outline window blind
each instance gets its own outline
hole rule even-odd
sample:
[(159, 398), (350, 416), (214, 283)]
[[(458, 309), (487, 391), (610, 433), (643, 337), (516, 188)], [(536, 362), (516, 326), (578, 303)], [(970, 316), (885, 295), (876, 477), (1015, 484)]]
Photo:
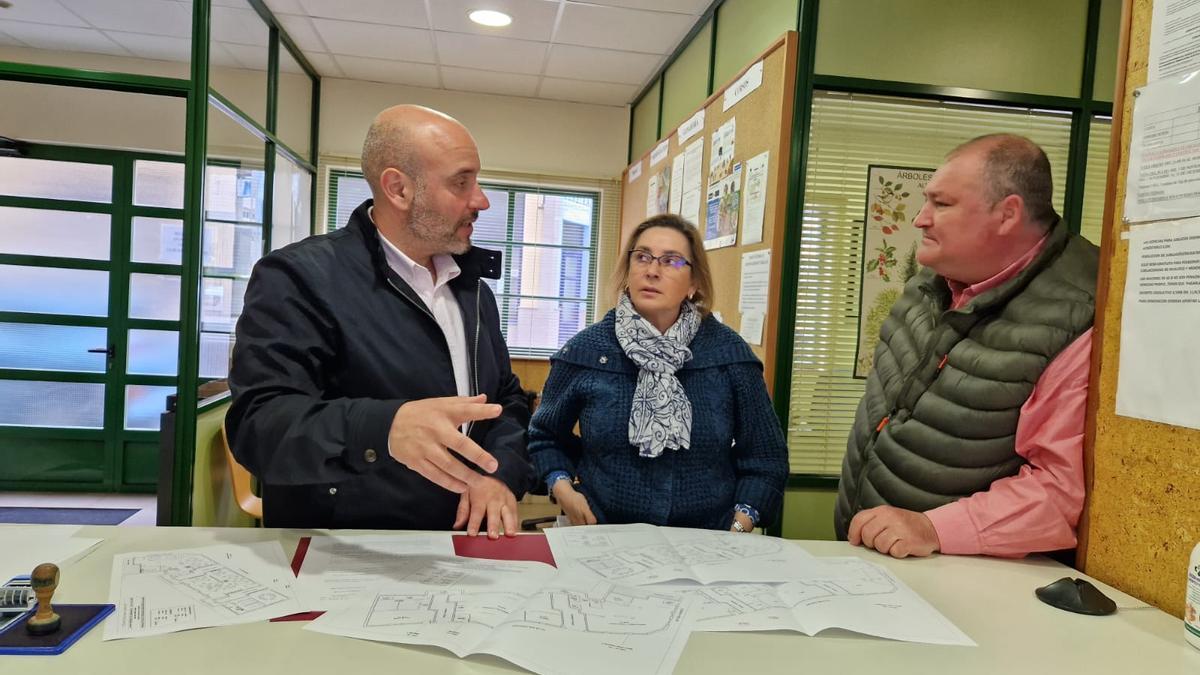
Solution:
[(1100, 245), (1103, 232), (1103, 212), (1109, 154), (1110, 137), (1112, 122), (1109, 116), (1094, 116), (1090, 125), (1085, 175), (1084, 197), (1080, 222), (1080, 233), (1094, 244)]
[[(502, 328), (511, 356), (518, 358), (548, 358), (575, 334), (601, 316), (609, 305), (600, 291), (613, 265), (619, 222), (619, 180), (572, 179), (488, 171), (480, 180), (491, 206), (478, 217), (472, 239), (475, 244), (504, 252), (504, 266), (500, 280), (487, 280), (497, 299)], [(354, 209), (371, 194), (365, 180), (356, 169), (330, 167), (326, 173), (326, 221), (328, 230), (343, 226)]]
[(946, 153), (962, 142), (987, 133), (1010, 132), (1027, 136), (1044, 148), (1053, 167), (1055, 204), (1061, 214), (1070, 134), (1071, 115), (1060, 112), (814, 91), (802, 222), (788, 434), (792, 473), (839, 475), (848, 433), (866, 381), (853, 378), (858, 326), (863, 218), (868, 164), (935, 168), (941, 164)]

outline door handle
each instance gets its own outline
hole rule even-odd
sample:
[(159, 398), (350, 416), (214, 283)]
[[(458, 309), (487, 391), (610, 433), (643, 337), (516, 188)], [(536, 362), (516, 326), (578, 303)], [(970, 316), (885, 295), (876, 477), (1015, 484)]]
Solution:
[(114, 358), (115, 356), (115, 343), (114, 345), (110, 345), (106, 348), (95, 348), (87, 350), (90, 353), (101, 353), (106, 354), (109, 359)]

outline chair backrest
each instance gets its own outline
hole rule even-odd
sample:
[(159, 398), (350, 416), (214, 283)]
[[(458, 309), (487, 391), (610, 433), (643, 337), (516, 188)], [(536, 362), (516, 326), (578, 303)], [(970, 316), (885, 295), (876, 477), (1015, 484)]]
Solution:
[(242, 511), (255, 518), (261, 520), (263, 516), (262, 499), (254, 494), (252, 487), (252, 474), (239, 463), (232, 453), (225, 425), (222, 423), (220, 435), (221, 442), (224, 447), (226, 461), (228, 467), (235, 500)]

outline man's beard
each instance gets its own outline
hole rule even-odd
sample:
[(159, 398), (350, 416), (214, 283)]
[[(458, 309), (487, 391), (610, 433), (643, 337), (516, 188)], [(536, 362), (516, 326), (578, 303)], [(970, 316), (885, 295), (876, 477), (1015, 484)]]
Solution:
[(471, 248), (470, 240), (464, 241), (456, 236), (458, 229), (464, 225), (470, 225), (477, 216), (476, 212), (469, 220), (450, 221), (426, 206), (423, 198), (423, 190), (418, 190), (414, 201), (410, 223), (410, 232), (418, 239), (428, 245), (435, 254), (461, 255)]

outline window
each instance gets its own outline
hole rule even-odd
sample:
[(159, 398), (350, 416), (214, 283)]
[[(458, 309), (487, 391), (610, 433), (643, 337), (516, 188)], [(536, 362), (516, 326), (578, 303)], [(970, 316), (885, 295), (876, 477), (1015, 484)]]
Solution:
[(838, 475), (855, 410), (863, 393), (865, 380), (853, 378), (859, 326), (860, 268), (864, 208), (868, 164), (936, 168), (948, 151), (965, 140), (988, 133), (1015, 132), (1031, 138), (1045, 149), (1053, 167), (1055, 204), (1061, 214), (1070, 134), (1071, 115), (1065, 113), (825, 92), (814, 92), (810, 144), (802, 222), (793, 365), (787, 433), (792, 473)]
[(1080, 221), (1080, 234), (1099, 247), (1103, 232), (1103, 213), (1109, 155), (1110, 136), (1112, 127), (1112, 118), (1108, 116), (1093, 116), (1089, 130), (1088, 151), (1086, 161), (1084, 196)]
[[(497, 299), (503, 333), (511, 355), (517, 358), (548, 358), (567, 341), (594, 320), (597, 299), (597, 254), (600, 225), (601, 193), (587, 190), (554, 189), (480, 181), (491, 205), (476, 221), (472, 242), (481, 247), (502, 251), (504, 258), (501, 279), (487, 281)], [(371, 195), (360, 171), (329, 169), (327, 223), (330, 230), (343, 226), (355, 208)]]

